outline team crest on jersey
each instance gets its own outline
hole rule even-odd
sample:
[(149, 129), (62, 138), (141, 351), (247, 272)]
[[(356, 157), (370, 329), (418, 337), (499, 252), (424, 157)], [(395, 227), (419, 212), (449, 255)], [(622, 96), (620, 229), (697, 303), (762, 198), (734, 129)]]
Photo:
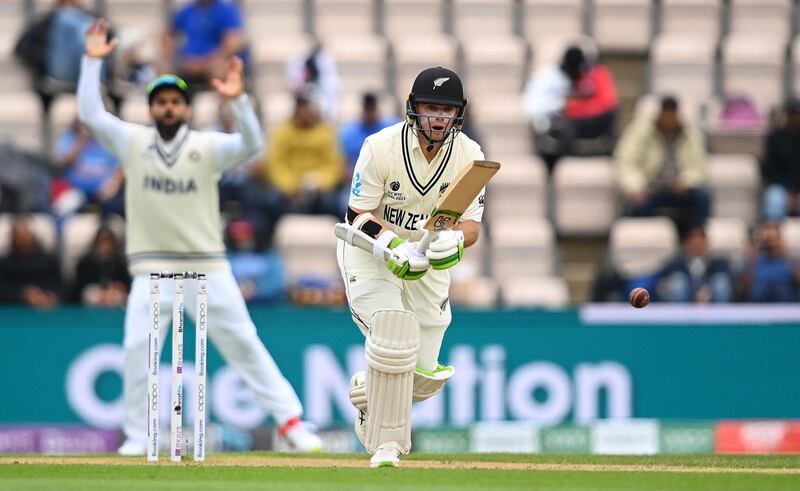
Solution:
[(446, 182), (442, 184), (439, 189), (439, 196), (442, 196), (448, 187), (450, 183), (451, 182)]
[(400, 187), (400, 183), (397, 181), (392, 181), (389, 186), (390, 190), (386, 192), (388, 197), (394, 200), (401, 201), (405, 201), (406, 197), (403, 193), (399, 192)]
[(351, 194), (356, 197), (360, 197), (361, 191), (362, 183), (360, 179), (360, 173), (356, 172), (353, 177), (351, 188)]
[(479, 206), (484, 206), (485, 202), (485, 195), (480, 195), (478, 199), (478, 202)]

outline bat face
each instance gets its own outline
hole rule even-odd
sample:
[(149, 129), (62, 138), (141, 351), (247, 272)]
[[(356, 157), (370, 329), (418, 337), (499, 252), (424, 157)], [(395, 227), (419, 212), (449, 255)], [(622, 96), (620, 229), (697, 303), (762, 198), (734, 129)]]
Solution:
[(472, 202), (499, 169), (500, 163), (489, 161), (473, 161), (456, 176), (447, 188), (437, 203), (437, 207), (431, 214), (423, 227), (428, 230), (435, 231), (447, 230), (453, 228)]

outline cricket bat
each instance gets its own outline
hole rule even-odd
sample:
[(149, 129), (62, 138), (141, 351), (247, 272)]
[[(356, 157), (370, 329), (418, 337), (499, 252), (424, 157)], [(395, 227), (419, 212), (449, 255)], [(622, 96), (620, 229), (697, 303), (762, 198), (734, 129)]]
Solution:
[[(426, 234), (420, 242), (418, 250), (423, 253), (427, 248), (435, 232), (452, 229), (472, 202), (500, 168), (500, 164), (492, 161), (480, 161), (476, 160), (464, 168), (451, 182), (437, 202), (436, 206), (425, 223)], [(346, 224), (336, 224), (334, 231), (336, 236), (349, 244), (371, 253), (373, 249), (374, 239)], [(384, 255), (387, 260), (393, 253), (387, 248)]]

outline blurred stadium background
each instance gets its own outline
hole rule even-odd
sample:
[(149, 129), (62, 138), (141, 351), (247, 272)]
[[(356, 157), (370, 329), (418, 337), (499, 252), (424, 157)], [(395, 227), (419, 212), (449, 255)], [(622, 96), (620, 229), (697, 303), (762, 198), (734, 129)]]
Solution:
[[(623, 454), (800, 452), (800, 314), (795, 283), (793, 303), (654, 304), (640, 311), (620, 303), (631, 286), (654, 286), (659, 271), (680, 249), (678, 228), (668, 217), (626, 218), (612, 154), (564, 156), (550, 175), (538, 153), (523, 102), (523, 87), (536, 69), (559, 61), (566, 47), (577, 43), (612, 71), (619, 96), (618, 133), (637, 117), (653, 117), (663, 94), (677, 95), (684, 120), (703, 131), (712, 211), (706, 225), (709, 251), (741, 269), (758, 247), (762, 192), (760, 164), (766, 135), (781, 124), (785, 100), (800, 93), (800, 6), (792, 0), (240, 0), (249, 53), (249, 90), (258, 104), (267, 137), (292, 114), (294, 99), (285, 71), (292, 59), (306, 59), (318, 40), (335, 63), (340, 85), (333, 125), (358, 119), (364, 90), (376, 93), (384, 117), (402, 118), (404, 99), (416, 73), (429, 65), (453, 66), (463, 77), (469, 101), (469, 133), (480, 141), (488, 158), (504, 165), (488, 190), (484, 235), (453, 273), (454, 320), (441, 353), (459, 372), (444, 394), (415, 408), (415, 449), (425, 451), (494, 451)], [(0, 452), (113, 452), (120, 441), (122, 309), (80, 305), (82, 297), (64, 293), (59, 306), (43, 309), (17, 305), (0, 306), (0, 386), (8, 401), (0, 407)], [(264, 341), (304, 401), (307, 419), (319, 426), (330, 451), (355, 451), (357, 443), (350, 429), (353, 413), (347, 397), (349, 374), (358, 369), (363, 344), (346, 311), (334, 255), (333, 217), (290, 213), (279, 220), (273, 242), (250, 252), (264, 255), (270, 280), (269, 296), (250, 307)], [(78, 260), (89, 251), (102, 217), (91, 205), (68, 215), (52, 208), (52, 184), (61, 174), (53, 162), (58, 140), (76, 117), (76, 101), (69, 85), (46, 88), (53, 101), (46, 111), (14, 49), (17, 37), (55, 3), (41, 0), (4, 0), (0, 5), (0, 142), (44, 164), (42, 175), (33, 179), (14, 171), (1, 172), (0, 255), (10, 250), (13, 215), (27, 212), (35, 236), (59, 261), (61, 292), (71, 291)], [(209, 450), (275, 449), (274, 429), (249, 392), (213, 351), (210, 361), (212, 431)], [(107, 17), (141, 64), (155, 64), (170, 13), (185, 2), (170, 0), (84, 0), (82, 6)], [(136, 81), (121, 80), (121, 117), (147, 124), (146, 96)], [(202, 91), (195, 96), (193, 123), (200, 128), (218, 124), (218, 101)], [(723, 113), (732, 96), (745, 97), (760, 117), (730, 125)], [(789, 257), (800, 257), (800, 218), (788, 217), (778, 223)], [(617, 295), (596, 295), (598, 275), (609, 267), (622, 277)], [(27, 206), (16, 197), (38, 192), (46, 206)], [(236, 222), (240, 204), (225, 203), (225, 216)], [(120, 235), (124, 218), (113, 216), (107, 222)]]

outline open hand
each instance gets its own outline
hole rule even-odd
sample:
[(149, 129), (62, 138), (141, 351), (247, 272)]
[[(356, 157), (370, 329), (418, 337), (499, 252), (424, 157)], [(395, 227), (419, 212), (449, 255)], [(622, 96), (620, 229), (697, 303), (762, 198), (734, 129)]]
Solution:
[(114, 38), (110, 40), (107, 39), (110, 27), (110, 23), (106, 20), (101, 18), (92, 21), (86, 33), (85, 40), (85, 51), (88, 56), (94, 58), (104, 58), (112, 51), (117, 44), (118, 40)]
[(216, 78), (211, 81), (211, 85), (215, 91), (225, 98), (230, 99), (236, 98), (244, 93), (244, 84), (243, 61), (238, 57), (234, 56), (230, 60), (224, 82)]

